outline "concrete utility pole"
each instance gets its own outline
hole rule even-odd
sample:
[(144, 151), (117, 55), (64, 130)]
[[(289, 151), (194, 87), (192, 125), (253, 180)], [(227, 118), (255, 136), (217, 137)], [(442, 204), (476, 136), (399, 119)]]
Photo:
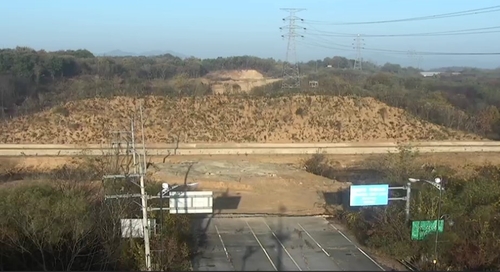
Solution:
[[(145, 145), (142, 107), (141, 105), (140, 111), (143, 145), (143, 154), (138, 154), (135, 145), (135, 128), (134, 119), (131, 120), (131, 140), (130, 138), (131, 146), (130, 151), (133, 157), (133, 164), (132, 174), (128, 173), (115, 175), (107, 175), (102, 178), (105, 179), (123, 179), (128, 180), (139, 187), (140, 187), (140, 195), (138, 195), (141, 199), (142, 222), (143, 228), (143, 234), (146, 271), (151, 271), (152, 267), (151, 262), (150, 233), (147, 201), (149, 197), (146, 193), (145, 186), (146, 164), (147, 166)], [(135, 195), (112, 195), (110, 196), (106, 196), (107, 199), (116, 198), (128, 198), (137, 196)], [(118, 159), (120, 146), (118, 146), (117, 152), (117, 161)], [(139, 178), (139, 184), (131, 179)], [(143, 163), (141, 163), (141, 158), (142, 156)], [(128, 150), (128, 143), (127, 148)]]
[(361, 50), (364, 49), (364, 39), (362, 39), (360, 34), (358, 34), (356, 38), (354, 40), (353, 47), (356, 51), (356, 58), (353, 67), (354, 70), (362, 70), (362, 60), (363, 62)]
[[(150, 239), (151, 232), (149, 226), (155, 226), (148, 217), (148, 212), (155, 211), (160, 211), (161, 215), (160, 243), (161, 247), (160, 251), (160, 262), (155, 264), (163, 269), (164, 250), (163, 243), (163, 211), (168, 211), (171, 213), (183, 213), (190, 214), (194, 213), (213, 214), (213, 192), (198, 191), (192, 192), (196, 195), (188, 195), (187, 188), (196, 186), (198, 183), (192, 183), (181, 185), (175, 185), (171, 187), (166, 183), (163, 183), (161, 192), (157, 196), (148, 195), (145, 186), (145, 181), (147, 166), (147, 154), (145, 146), (145, 136), (143, 114), (143, 107), (140, 105), (140, 117), (142, 136), (142, 153), (137, 152), (135, 140), (136, 135), (134, 118), (131, 121), (131, 131), (129, 132), (131, 139), (127, 137), (126, 148), (126, 156), (132, 154), (134, 164), (132, 169), (127, 168), (124, 174), (105, 175), (102, 179), (124, 179), (129, 182), (140, 188), (140, 194), (131, 194), (105, 195), (105, 199), (141, 198), (141, 203), (133, 202), (141, 206), (142, 216), (140, 220), (142, 223), (142, 237), (144, 241), (145, 264), (145, 268), (148, 272), (152, 270), (152, 261)], [(181, 212), (177, 211), (178, 207), (177, 198), (173, 197), (176, 204), (174, 204), (175, 210), (171, 209), (169, 200), (169, 207), (163, 207), (163, 198), (172, 199), (171, 192), (181, 186), (185, 187), (183, 197), (183, 202), (179, 204), (183, 210)], [(161, 208), (148, 207), (148, 199), (160, 199)], [(113, 142), (113, 146), (116, 146), (116, 151), (117, 161), (122, 154), (123, 155), (120, 142)], [(201, 204), (199, 202), (187, 201), (196, 198), (202, 200)], [(140, 237), (138, 236), (125, 236), (122, 237)], [(207, 200), (205, 205), (203, 199)]]
[(142, 224), (144, 227), (144, 253), (146, 256), (146, 267), (147, 271), (151, 271), (151, 247), (149, 239), (149, 234), (150, 234), (149, 230), (148, 209), (148, 197), (149, 197), (146, 193), (146, 186), (144, 180), (145, 175), (146, 177), (146, 169), (147, 165), (146, 156), (146, 142), (144, 139), (144, 121), (142, 111), (142, 105), (140, 105), (139, 110), (141, 119), (142, 141), (142, 152), (143, 164), (139, 166), (140, 172), (139, 184), (141, 188), (141, 194)]
[(287, 32), (281, 36), (288, 39), (287, 48), (286, 59), (283, 65), (283, 73), (282, 88), (285, 89), (300, 88), (300, 73), (297, 61), (296, 48), (295, 37), (305, 37), (297, 32), (300, 30), (307, 30), (304, 27), (297, 25), (297, 21), (302, 21), (304, 20), (294, 15), (298, 12), (305, 10), (306, 9), (286, 8), (282, 8), (280, 9), (290, 13), (290, 15), (284, 18), (283, 17), (283, 21), (288, 21), (288, 24), (280, 28), (280, 30), (287, 30)]
[(139, 166), (140, 171), (140, 187), (142, 211), (142, 217), (144, 229), (144, 243), (145, 247), (146, 269), (151, 272), (151, 256), (150, 239), (149, 234), (150, 234), (148, 218), (148, 211), (147, 200), (148, 196), (145, 190), (145, 179), (147, 162), (146, 160), (145, 137), (144, 133), (143, 110), (141, 104), (140, 108), (141, 130), (142, 134), (143, 158), (143, 165)]

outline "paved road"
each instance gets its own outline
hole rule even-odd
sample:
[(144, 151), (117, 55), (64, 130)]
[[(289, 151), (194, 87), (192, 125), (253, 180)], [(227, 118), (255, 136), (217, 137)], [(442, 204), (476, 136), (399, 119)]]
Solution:
[[(206, 143), (198, 144), (147, 144), (147, 154), (151, 156), (186, 155), (242, 155), (246, 154), (285, 155), (300, 155), (321, 153), (326, 154), (344, 154), (348, 155), (363, 154), (384, 154), (388, 152), (398, 152), (398, 146), (396, 143), (384, 142), (372, 143), (283, 143), (279, 144), (265, 143), (229, 144), (218, 143), (210, 144)], [(85, 145), (73, 145), (15, 144), (0, 144), (0, 156), (98, 156), (111, 153), (115, 154), (116, 150), (112, 150), (109, 145), (97, 145), (93, 144)], [(500, 142), (489, 141), (463, 142), (456, 142), (444, 141), (442, 142), (420, 142), (410, 143), (423, 153), (436, 152), (500, 152)], [(124, 155), (127, 151), (122, 147), (121, 151)]]
[(201, 228), (206, 228), (206, 240), (201, 249), (203, 253), (194, 260), (194, 270), (199, 271), (305, 271), (309, 270), (324, 271), (383, 271), (383, 268), (365, 253), (357, 248), (348, 238), (331, 226), (324, 218), (316, 217), (253, 217), (249, 218), (222, 218), (202, 219)]

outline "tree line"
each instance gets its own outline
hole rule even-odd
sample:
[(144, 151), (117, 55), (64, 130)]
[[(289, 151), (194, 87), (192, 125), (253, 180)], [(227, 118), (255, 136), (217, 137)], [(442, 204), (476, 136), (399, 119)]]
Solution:
[[(212, 59), (201, 59), (192, 57), (183, 59), (169, 54), (151, 57), (99, 57), (84, 49), (49, 52), (42, 50), (38, 51), (25, 47), (18, 47), (14, 49), (0, 49), (0, 117), (5, 118), (37, 111), (70, 100), (98, 97), (111, 97), (117, 95), (139, 96), (150, 95), (173, 96), (199, 96), (212, 94), (211, 85), (194, 79), (212, 72), (223, 70), (254, 69), (269, 77), (277, 77), (281, 75), (283, 65), (281, 61), (250, 56), (221, 57)], [(364, 71), (351, 71), (353, 60), (338, 56), (298, 64), (302, 74), (306, 75), (299, 90), (281, 90), (279, 82), (254, 89), (251, 95), (288, 95), (307, 92), (329, 95), (354, 95), (374, 97), (392, 106), (399, 107), (421, 118), (450, 128), (468, 131), (496, 139), (500, 132), (500, 91), (499, 70), (464, 69), (460, 75), (435, 78), (423, 78), (419, 73), (419, 69), (389, 63), (379, 66), (369, 62), (363, 62)], [(308, 80), (320, 81), (319, 87), (313, 89), (308, 86)], [(157, 80), (172, 82), (172, 84), (151, 84)]]
[[(43, 50), (37, 51), (27, 47), (18, 47), (14, 49), (0, 49), (0, 104), (2, 116), (8, 115), (12, 117), (14, 109), (23, 106), (32, 110), (39, 110), (45, 106), (51, 106), (62, 99), (78, 99), (99, 96), (128, 95), (185, 95), (210, 94), (210, 86), (192, 82), (188, 79), (202, 77), (213, 71), (227, 70), (254, 69), (269, 77), (277, 77), (282, 75), (283, 62), (271, 58), (265, 59), (252, 56), (237, 56), (224, 58), (202, 59), (191, 57), (183, 59), (169, 54), (150, 57), (143, 56), (135, 57), (104, 57), (97, 56), (85, 49), (48, 52)], [(302, 64), (301, 67), (305, 72), (314, 70), (316, 66), (323, 67), (330, 65), (343, 69), (349, 67), (353, 61), (342, 57), (335, 57)], [(173, 89), (167, 86), (153, 90), (149, 83), (155, 80), (175, 80), (179, 82)], [(120, 90), (114, 87), (109, 86), (111, 81), (120, 78), (124, 83)], [(73, 89), (72, 81), (79, 81), (84, 86), (76, 92), (68, 89)], [(44, 96), (46, 100), (56, 96), (58, 100), (48, 104), (38, 101)]]
[[(179, 74), (185, 74), (191, 77), (201, 77), (212, 71), (244, 69), (254, 69), (268, 76), (281, 76), (283, 62), (272, 58), (264, 59), (252, 56), (221, 57), (209, 59), (203, 59), (192, 57), (183, 59), (170, 54), (148, 57), (144, 56), (134, 57), (98, 57), (86, 49), (72, 50), (65, 50), (50, 52), (42, 50), (37, 51), (27, 47), (18, 47), (14, 49), (0, 49), (0, 74), (14, 76), (20, 78), (27, 79), (36, 83), (45, 82), (59, 78), (69, 78), (82, 75), (96, 75), (102, 77), (135, 77), (141, 79), (168, 79)], [(329, 66), (344, 69), (352, 67), (353, 60), (337, 56), (332, 58), (328, 57), (324, 59), (300, 64), (301, 68), (307, 70), (317, 66), (322, 67)]]

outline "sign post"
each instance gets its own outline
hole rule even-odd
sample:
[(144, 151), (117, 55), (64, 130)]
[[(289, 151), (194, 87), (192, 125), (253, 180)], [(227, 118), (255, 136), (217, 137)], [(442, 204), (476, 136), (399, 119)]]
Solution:
[(361, 206), (378, 206), (387, 205), (389, 200), (389, 184), (378, 184), (376, 185), (351, 185), (350, 190), (350, 207)]
[[(407, 202), (406, 203), (405, 211), (406, 215), (406, 222), (408, 223), (410, 220), (410, 208), (411, 188), (411, 184), (409, 181), (406, 186), (391, 187), (387, 184), (361, 185), (351, 185), (350, 190), (350, 207), (363, 206), (383, 206), (388, 205), (388, 201), (395, 201), (399, 200)], [(406, 196), (402, 197), (389, 197), (389, 190), (406, 190)]]
[(439, 232), (439, 233), (443, 233), (444, 229), (444, 220), (427, 220), (425, 221), (412, 221), (411, 238), (413, 240), (424, 240), (429, 234)]

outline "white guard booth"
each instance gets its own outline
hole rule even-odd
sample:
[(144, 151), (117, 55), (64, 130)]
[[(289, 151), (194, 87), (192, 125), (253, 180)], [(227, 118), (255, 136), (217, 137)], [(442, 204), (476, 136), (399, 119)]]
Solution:
[(213, 213), (213, 191), (174, 191), (169, 193), (169, 207), (168, 209), (171, 214), (209, 214)]

